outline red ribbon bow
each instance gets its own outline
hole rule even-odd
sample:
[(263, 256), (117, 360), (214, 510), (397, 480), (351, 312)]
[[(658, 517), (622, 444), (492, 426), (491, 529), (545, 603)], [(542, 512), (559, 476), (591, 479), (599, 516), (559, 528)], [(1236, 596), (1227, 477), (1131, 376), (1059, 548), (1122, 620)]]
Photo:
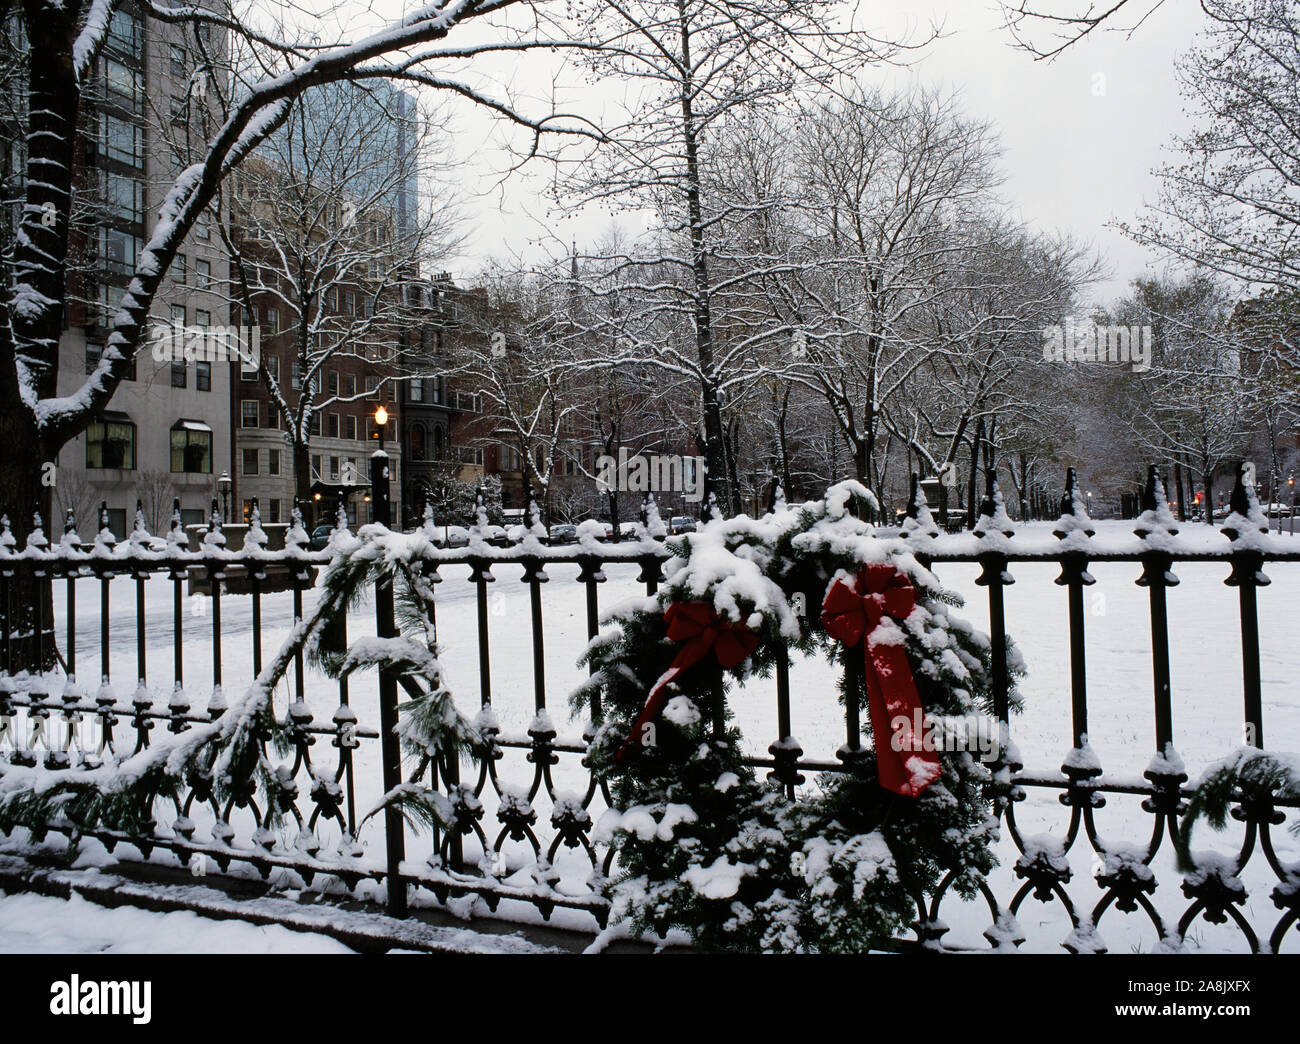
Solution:
[[(916, 605), (914, 589), (906, 576), (892, 565), (872, 563), (861, 568), (852, 585), (838, 578), (825, 596), (821, 618), (827, 634), (851, 647), (863, 643), (866, 686), (875, 743), (879, 782), (883, 788), (905, 796), (917, 797), (942, 773), (936, 752), (923, 750), (915, 724), (922, 721), (923, 711), (905, 648), (900, 639), (892, 642), (883, 635), (872, 636), (883, 620), (903, 621)], [(901, 716), (907, 723), (899, 734), (911, 738), (896, 748), (890, 724)]]
[(679, 651), (668, 669), (658, 680), (649, 695), (643, 709), (616, 755), (615, 762), (621, 762), (631, 748), (635, 747), (644, 727), (658, 716), (666, 700), (668, 686), (685, 671), (702, 660), (712, 649), (720, 665), (725, 669), (735, 667), (753, 653), (759, 643), (758, 636), (745, 627), (720, 617), (710, 602), (689, 602), (670, 604), (664, 615), (667, 626), (667, 635), (671, 640), (686, 643)]

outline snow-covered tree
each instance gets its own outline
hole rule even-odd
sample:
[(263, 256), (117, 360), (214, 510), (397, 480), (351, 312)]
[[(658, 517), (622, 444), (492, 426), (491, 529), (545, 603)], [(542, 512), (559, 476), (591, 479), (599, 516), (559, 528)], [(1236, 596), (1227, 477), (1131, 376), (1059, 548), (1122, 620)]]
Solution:
[[(312, 89), (295, 102), (283, 127), (223, 187), (218, 228), (229, 260), (230, 278), (220, 290), (236, 312), (254, 322), (258, 304), (272, 303), (280, 326), (263, 329), (264, 349), (257, 373), (291, 449), (297, 502), (310, 503), (310, 449), (315, 419), (331, 406), (360, 401), (400, 377), (428, 376), (423, 341), (405, 336), (425, 308), (420, 273), (444, 261), (455, 245), (455, 211), (445, 189), (445, 166), (432, 158), (446, 148), (431, 114), (405, 109), (412, 100), (380, 84), (369, 88), (347, 84)], [(374, 370), (375, 389), (330, 387), (324, 378), (327, 365), (344, 356), (358, 356)], [(268, 349), (287, 341), (287, 355), (274, 355), (284, 366), (268, 366)], [(433, 194), (417, 212), (411, 187)]]
[(744, 362), (743, 346), (729, 345), (720, 337), (716, 312), (726, 277), (714, 263), (732, 204), (711, 193), (704, 166), (709, 143), (727, 121), (751, 113), (770, 113), (813, 87), (835, 87), (864, 64), (892, 57), (900, 45), (840, 24), (843, 14), (831, 0), (785, 0), (779, 3), (720, 3), (715, 0), (681, 0), (665, 3), (637, 2), (582, 7), (587, 35), (602, 40), (603, 48), (586, 56), (595, 77), (617, 77), (630, 84), (624, 103), (627, 117), (606, 128), (610, 142), (565, 187), (577, 198), (648, 210), (658, 215), (662, 230), (654, 255), (625, 259), (645, 295), (661, 316), (672, 320), (677, 336), (651, 339), (630, 349), (637, 357), (690, 380), (698, 390), (707, 486), (719, 504), (737, 507), (729, 479), (725, 432), (723, 382)]

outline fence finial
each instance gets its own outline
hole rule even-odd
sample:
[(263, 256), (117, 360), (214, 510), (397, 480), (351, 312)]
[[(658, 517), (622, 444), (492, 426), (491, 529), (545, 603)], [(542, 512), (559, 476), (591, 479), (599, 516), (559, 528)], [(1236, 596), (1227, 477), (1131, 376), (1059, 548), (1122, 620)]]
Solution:
[(979, 508), (979, 516), (974, 531), (975, 536), (982, 539), (997, 533), (1009, 538), (1014, 535), (1015, 530), (1010, 518), (1007, 514), (994, 469), (989, 468), (985, 470), (986, 482), (985, 497)]
[(80, 537), (76, 530), (75, 512), (70, 506), (65, 513), (63, 533), (60, 542), (63, 547), (69, 549), (77, 549), (81, 542)]
[(1149, 464), (1148, 469), (1147, 480), (1141, 501), (1142, 513), (1134, 530), (1135, 534), (1144, 539), (1160, 532), (1172, 536), (1179, 532), (1168, 503), (1162, 478), (1157, 464)]
[(146, 522), (142, 501), (137, 498), (133, 527), (130, 537), (131, 544), (136, 547), (147, 546), (151, 538)]
[(1222, 532), (1234, 542), (1242, 540), (1253, 532), (1264, 534), (1269, 532), (1268, 519), (1261, 508), (1253, 481), (1252, 468), (1246, 461), (1240, 461), (1237, 466), (1234, 484), (1230, 497), (1230, 513), (1224, 521)]
[(33, 522), (32, 529), (27, 538), (26, 550), (40, 552), (48, 549), (48, 540), (43, 531), (43, 520), (40, 512), (36, 511), (33, 515)]
[(1067, 467), (1065, 491), (1060, 502), (1060, 515), (1053, 531), (1057, 538), (1064, 540), (1077, 533), (1082, 533), (1086, 538), (1095, 535), (1095, 529), (1086, 507), (1085, 498), (1080, 494), (1076, 468)]
[(166, 538), (169, 554), (176, 555), (187, 550), (188, 542), (184, 529), (179, 498), (173, 498), (170, 527)]
[(116, 538), (111, 529), (110, 518), (106, 500), (101, 502), (99, 513), (99, 526), (94, 543), (102, 551), (111, 551), (116, 543)]

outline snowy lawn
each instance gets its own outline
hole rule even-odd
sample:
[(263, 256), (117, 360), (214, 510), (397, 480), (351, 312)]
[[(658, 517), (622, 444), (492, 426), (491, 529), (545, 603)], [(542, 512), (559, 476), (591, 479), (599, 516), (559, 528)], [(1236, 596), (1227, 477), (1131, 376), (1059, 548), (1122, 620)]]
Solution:
[[(1222, 583), (1229, 569), (1221, 564), (1185, 563), (1175, 568), (1183, 583), (1169, 591), (1175, 745), (1194, 782), (1205, 767), (1241, 744), (1242, 695), (1237, 593)], [(1108, 780), (1139, 781), (1155, 749), (1147, 591), (1133, 584), (1140, 570), (1133, 564), (1092, 565), (1098, 584), (1086, 591), (1090, 737)], [(1030, 772), (1055, 775), (1071, 744), (1066, 596), (1052, 564), (1014, 564), (1015, 584), (1006, 590), (1007, 628), (1025, 660), (1024, 712), (1012, 721), (1012, 736)], [(1265, 735), (1269, 749), (1300, 752), (1300, 564), (1270, 565), (1273, 584), (1259, 591)], [(528, 590), (515, 566), (496, 566), (489, 590), (493, 703), (505, 736), (523, 738), (535, 712)], [(548, 566), (551, 581), (543, 587), (547, 704), (562, 740), (578, 741), (582, 724), (570, 718), (567, 693), (582, 676), (575, 663), (585, 643), (585, 601), (575, 565)], [(463, 567), (444, 567), (437, 591), (439, 636), (448, 685), (471, 714), (479, 701), (474, 590)], [(815, 661), (792, 664), (793, 730), (807, 756), (829, 761), (845, 736), (831, 665)], [(161, 706), (171, 693), (172, 585), (162, 580), (147, 583), (148, 678)], [(233, 700), (251, 680), (251, 599), (229, 595), (222, 600), (224, 689)], [(135, 688), (135, 585), (122, 579), (112, 584), (111, 669), (120, 702)], [(184, 645), (186, 689), (197, 711), (210, 695), (212, 637), (205, 599), (188, 599)], [(777, 736), (774, 684), (756, 678), (731, 700), (752, 751), (761, 755)], [(1134, 796), (1111, 795), (1095, 816), (1102, 840), (1145, 844), (1153, 822)], [(81, 681), (89, 688), (98, 675), (99, 582), (78, 580), (77, 630)], [(1053, 791), (1032, 789), (1016, 811), (1022, 833), (1064, 835), (1069, 816)], [(1055, 950), (1070, 928), (1061, 906), (1027, 900), (1019, 922), (1033, 949)], [(1146, 917), (1112, 910), (1101, 921), (1100, 933), (1112, 950), (1151, 949), (1158, 942)], [(1279, 915), (1267, 895), (1276, 880), (1258, 855), (1242, 877), (1253, 895), (1244, 912), (1258, 930), (1270, 928)], [(964, 614), (983, 629), (988, 627), (987, 592), (974, 584), (976, 566), (937, 566), (939, 579), (967, 599)], [(990, 924), (987, 908), (948, 901), (941, 912), (953, 944), (984, 945), (980, 932)], [(1089, 912), (1102, 894), (1091, 879), (1093, 851), (1083, 837), (1070, 852), (1075, 878), (1067, 888), (1081, 913)], [(1154, 866), (1159, 886), (1152, 900), (1169, 923), (1187, 907), (1166, 843)], [(285, 640), (291, 623), (291, 595), (266, 596), (262, 625), (264, 660)], [(365, 812), (380, 793), (377, 743), (365, 742), (357, 755), (358, 811)], [(636, 567), (613, 565), (599, 591), (602, 610), (641, 593)], [(318, 722), (327, 722), (338, 703), (336, 683), (309, 674), (308, 699)], [(350, 697), (364, 725), (377, 725), (374, 677), (353, 680)], [(1189, 939), (1209, 949), (1241, 949), (1239, 932), (1198, 923)], [(575, 756), (563, 755), (553, 774), (558, 791), (585, 791), (586, 775)], [(1008, 840), (990, 884), (1005, 903), (1019, 886), (1010, 869), (1016, 853)], [(1235, 852), (1243, 833), (1235, 824), (1219, 836), (1199, 827), (1194, 847)], [(500, 767), (502, 779), (527, 787), (533, 774), (521, 751), (508, 751)], [(589, 866), (560, 850), (561, 887), (581, 891)], [(349, 616), (349, 637), (375, 633), (372, 609), (366, 605)], [(1300, 842), (1281, 828), (1272, 834), (1282, 860), (1300, 861)], [(363, 834), (372, 858), (381, 858), (383, 839), (372, 823)], [(543, 792), (535, 801), (540, 827), (546, 829), (551, 805)], [(507, 843), (508, 866), (522, 866), (530, 852)], [(418, 863), (429, 852), (426, 841), (408, 841), (408, 857)], [(491, 800), (482, 823), (493, 841), (499, 828)], [(1183, 532), (1214, 543), (1226, 538), (1188, 524)], [(1132, 523), (1099, 523), (1099, 532), (1129, 533)], [(55, 603), (61, 627), (64, 619), (61, 584)], [(1300, 949), (1294, 929), (1283, 949)], [(317, 756), (334, 753), (321, 739)], [(308, 592), (304, 601), (309, 612), (316, 592)]]

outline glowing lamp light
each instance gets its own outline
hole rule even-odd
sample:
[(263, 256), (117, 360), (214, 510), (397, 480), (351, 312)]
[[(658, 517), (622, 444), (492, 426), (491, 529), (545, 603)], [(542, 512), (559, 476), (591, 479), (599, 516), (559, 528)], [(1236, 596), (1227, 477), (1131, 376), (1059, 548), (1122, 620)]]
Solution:
[(388, 420), (388, 413), (385, 407), (381, 405), (377, 409), (375, 415), (375, 420), (378, 425), (383, 426), (387, 424)]

